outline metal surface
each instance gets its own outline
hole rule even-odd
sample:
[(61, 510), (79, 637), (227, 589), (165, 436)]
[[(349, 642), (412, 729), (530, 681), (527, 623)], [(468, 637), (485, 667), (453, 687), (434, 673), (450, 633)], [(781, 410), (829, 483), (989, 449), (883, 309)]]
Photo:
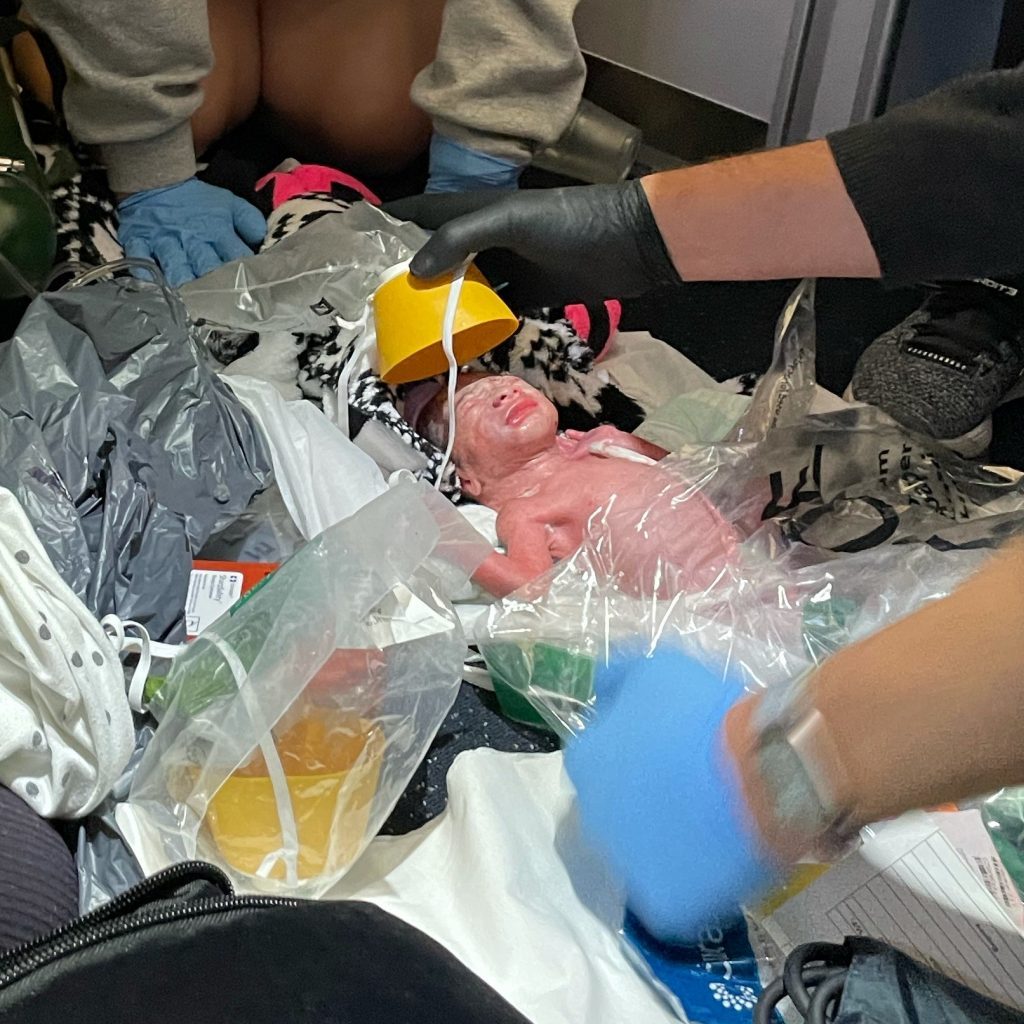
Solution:
[(534, 155), (533, 165), (541, 169), (590, 183), (616, 183), (624, 180), (633, 168), (643, 137), (639, 129), (584, 98), (566, 133), (552, 146), (544, 148)]
[(575, 20), (582, 49), (629, 69), (765, 122), (770, 118), (785, 51), (792, 11), (806, 0), (630, 0), (582, 0)]
[(893, 56), (894, 45), (898, 36), (898, 28), (905, 6), (904, 0), (876, 0), (873, 14), (868, 43), (854, 100), (851, 121), (857, 122), (869, 119), (881, 111), (886, 101)]
[(766, 141), (769, 146), (778, 146), (786, 141), (798, 85), (801, 78), (809, 28), (815, 11), (816, 0), (799, 0), (793, 12), (787, 44)]

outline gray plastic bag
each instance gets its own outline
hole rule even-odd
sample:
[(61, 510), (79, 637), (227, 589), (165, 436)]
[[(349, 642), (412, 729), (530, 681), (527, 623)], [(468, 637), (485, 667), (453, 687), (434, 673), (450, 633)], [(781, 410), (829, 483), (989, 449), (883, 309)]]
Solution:
[(183, 609), (192, 557), (212, 534), (230, 524), (271, 480), (271, 462), (262, 436), (231, 392), (203, 363), (181, 302), (157, 285), (125, 278), (38, 296), (29, 307), (12, 339), (0, 346), (0, 484), (16, 494), (59, 573), (97, 617), (110, 613), (142, 623), (154, 639), (184, 639)]

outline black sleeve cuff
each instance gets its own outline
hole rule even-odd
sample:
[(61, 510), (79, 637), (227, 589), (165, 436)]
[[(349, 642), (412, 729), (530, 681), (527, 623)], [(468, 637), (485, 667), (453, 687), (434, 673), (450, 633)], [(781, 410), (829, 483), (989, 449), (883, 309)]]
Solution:
[(963, 78), (919, 100), (895, 109), (876, 120), (835, 133), (827, 139), (848, 192), (862, 220), (879, 259), (884, 278), (896, 284), (928, 279), (951, 279), (1024, 273), (1024, 67)]

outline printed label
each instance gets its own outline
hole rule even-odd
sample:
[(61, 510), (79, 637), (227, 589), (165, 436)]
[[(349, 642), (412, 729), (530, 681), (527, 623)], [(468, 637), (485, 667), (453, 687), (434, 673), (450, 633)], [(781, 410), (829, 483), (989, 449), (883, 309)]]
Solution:
[(708, 923), (693, 943), (668, 945), (651, 936), (635, 917), (628, 914), (622, 930), (630, 951), (651, 974), (671, 1003), (682, 1009), (686, 1019), (704, 1024), (728, 1024), (749, 1021), (762, 988), (757, 961), (743, 916), (737, 913), (736, 918)]
[(241, 572), (192, 569), (186, 603), (186, 631), (190, 639), (196, 637), (230, 609), (243, 594), (243, 576)]

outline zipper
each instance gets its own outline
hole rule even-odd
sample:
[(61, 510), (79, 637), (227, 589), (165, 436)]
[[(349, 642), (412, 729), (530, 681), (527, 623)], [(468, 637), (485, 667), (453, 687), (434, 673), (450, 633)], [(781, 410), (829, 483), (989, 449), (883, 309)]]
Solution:
[(174, 865), (149, 877), (86, 915), (45, 936), (45, 940), (53, 939), (67, 930), (83, 925), (92, 924), (129, 913), (153, 899), (163, 896), (170, 897), (175, 889), (188, 882), (206, 881), (220, 889), (225, 896), (234, 896), (234, 890), (231, 881), (222, 870), (211, 864), (198, 861), (190, 861)]
[[(162, 924), (219, 913), (250, 912), (262, 909), (299, 906), (303, 901), (280, 897), (236, 897), (228, 877), (215, 866), (199, 862), (189, 862), (177, 865), (147, 879), (130, 890), (89, 914), (0, 957), (0, 990), (10, 985), (36, 970), (70, 954), (108, 940)], [(187, 881), (207, 881), (224, 890), (224, 895), (202, 898), (148, 912), (132, 913), (142, 904)]]

